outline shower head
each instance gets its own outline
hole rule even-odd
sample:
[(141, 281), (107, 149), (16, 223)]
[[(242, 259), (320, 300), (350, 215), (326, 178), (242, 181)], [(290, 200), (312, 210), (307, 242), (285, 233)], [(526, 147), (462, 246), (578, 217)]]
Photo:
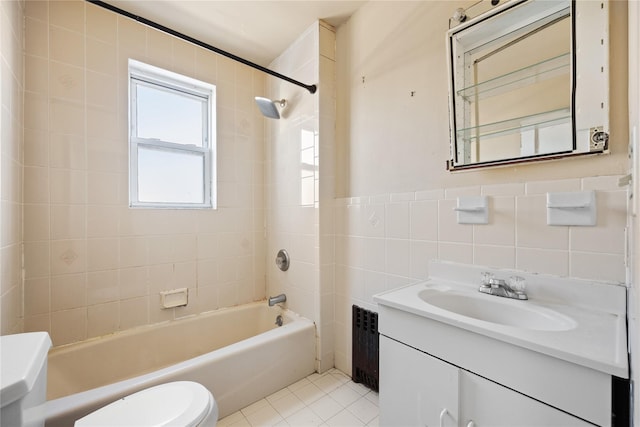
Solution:
[(260, 97), (255, 97), (255, 100), (262, 114), (267, 118), (280, 119), (280, 114), (275, 104), (279, 104), (280, 108), (284, 108), (286, 105), (286, 100), (284, 99), (273, 101), (271, 99)]

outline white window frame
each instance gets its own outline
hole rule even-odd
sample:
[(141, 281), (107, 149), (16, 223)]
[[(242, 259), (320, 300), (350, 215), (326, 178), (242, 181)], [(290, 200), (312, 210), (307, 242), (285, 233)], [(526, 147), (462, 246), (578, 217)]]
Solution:
[[(216, 89), (214, 85), (175, 73), (134, 60), (130, 58), (128, 63), (129, 101), (129, 206), (136, 208), (203, 209), (216, 209), (216, 163), (215, 156), (216, 141), (215, 137), (216, 133), (215, 111)], [(196, 98), (203, 101), (206, 106), (203, 116), (203, 134), (202, 147), (177, 143), (155, 139), (137, 137), (137, 103), (136, 88), (140, 85), (147, 86)], [(157, 202), (144, 202), (139, 200), (138, 187), (138, 147), (145, 147), (170, 152), (197, 154), (203, 157), (203, 203)]]

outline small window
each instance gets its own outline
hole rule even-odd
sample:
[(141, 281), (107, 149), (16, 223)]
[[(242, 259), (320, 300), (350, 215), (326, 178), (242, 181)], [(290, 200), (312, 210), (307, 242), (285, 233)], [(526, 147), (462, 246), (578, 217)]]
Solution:
[(129, 149), (130, 165), (129, 183), (130, 207), (169, 208), (215, 208), (215, 113), (215, 86), (133, 60), (129, 60), (129, 131)]

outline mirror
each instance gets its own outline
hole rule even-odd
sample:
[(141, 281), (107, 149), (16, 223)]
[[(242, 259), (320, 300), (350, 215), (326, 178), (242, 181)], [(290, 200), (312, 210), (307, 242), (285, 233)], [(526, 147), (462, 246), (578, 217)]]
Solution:
[(451, 149), (450, 170), (517, 163), (527, 161), (606, 152), (608, 148), (608, 50), (606, 5), (599, 2), (573, 2), (569, 0), (510, 0), (452, 29), (448, 32)]

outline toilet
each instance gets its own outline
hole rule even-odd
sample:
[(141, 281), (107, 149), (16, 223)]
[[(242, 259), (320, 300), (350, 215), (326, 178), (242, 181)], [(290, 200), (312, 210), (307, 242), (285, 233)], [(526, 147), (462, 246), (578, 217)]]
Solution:
[[(126, 426), (153, 427), (167, 426), (184, 427), (212, 427), (216, 425), (218, 414), (218, 408), (214, 398), (207, 388), (196, 382), (188, 381), (176, 381), (151, 387), (132, 394), (109, 404), (74, 422), (76, 427), (101, 426), (122, 427)], [(15, 427), (43, 427), (46, 416), (44, 409), (46, 398), (47, 358), (48, 351), (52, 344), (49, 335), (45, 332), (28, 333), (0, 336), (0, 417), (3, 425)]]
[(44, 425), (45, 418), (44, 405), (46, 398), (47, 364), (47, 355), (52, 343), (49, 336), (46, 332), (29, 333), (0, 336), (0, 419), (3, 426), (28, 427), (39, 427)]
[(216, 425), (218, 413), (217, 405), (208, 389), (198, 383), (189, 381), (178, 381), (163, 384), (143, 390), (125, 397), (95, 411), (80, 419), (75, 422), (74, 427), (123, 427), (128, 426), (145, 427), (168, 426), (193, 427), (212, 427)]

